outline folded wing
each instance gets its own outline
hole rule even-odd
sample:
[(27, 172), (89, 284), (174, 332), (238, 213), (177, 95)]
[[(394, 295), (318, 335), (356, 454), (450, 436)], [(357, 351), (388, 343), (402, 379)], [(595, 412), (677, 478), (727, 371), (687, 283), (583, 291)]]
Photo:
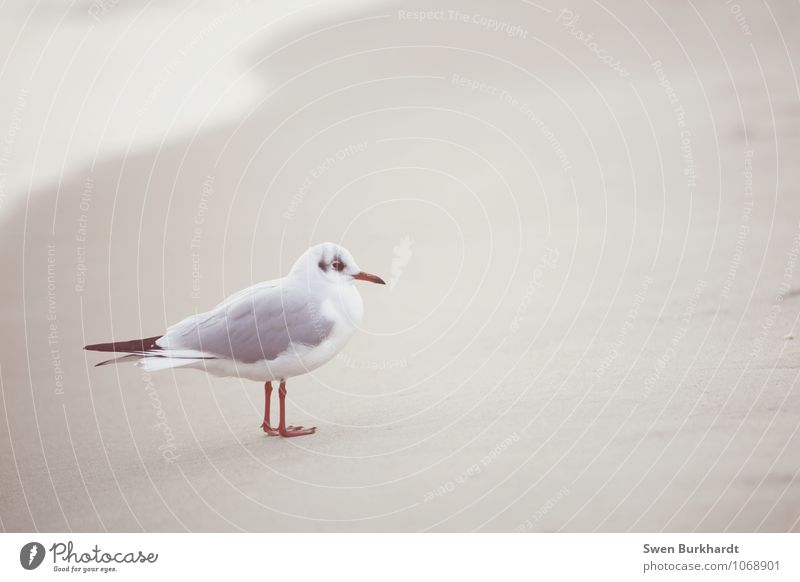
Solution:
[(274, 360), (283, 353), (300, 345), (316, 347), (332, 332), (333, 322), (324, 316), (310, 294), (301, 290), (288, 288), (275, 282), (257, 284), (236, 294), (209, 312), (189, 317), (169, 328), (166, 334), (157, 340), (162, 355), (169, 357), (171, 353), (185, 352), (187, 356), (222, 357), (244, 363), (252, 363), (261, 360)]

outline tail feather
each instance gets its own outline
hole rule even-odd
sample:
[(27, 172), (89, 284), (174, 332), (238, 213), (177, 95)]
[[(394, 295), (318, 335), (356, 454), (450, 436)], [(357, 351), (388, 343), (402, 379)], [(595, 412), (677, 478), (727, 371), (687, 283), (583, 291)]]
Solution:
[(145, 371), (156, 371), (171, 368), (185, 366), (209, 359), (215, 359), (214, 355), (191, 349), (166, 349), (156, 343), (162, 336), (154, 336), (149, 338), (87, 345), (83, 349), (94, 351), (123, 353), (123, 355), (100, 362), (95, 366), (102, 366), (135, 360)]
[(135, 352), (139, 353), (151, 351), (161, 350), (161, 347), (156, 344), (157, 340), (163, 336), (153, 336), (153, 337), (141, 339), (94, 344), (85, 346), (85, 350), (105, 352)]
[(94, 365), (96, 367), (118, 363), (127, 361), (136, 360), (141, 358), (141, 356), (134, 354), (130, 354), (128, 355), (122, 356), (103, 361)]
[(144, 357), (137, 362), (137, 365), (147, 372), (152, 372), (181, 367), (202, 362), (206, 358), (183, 358), (161, 357)]

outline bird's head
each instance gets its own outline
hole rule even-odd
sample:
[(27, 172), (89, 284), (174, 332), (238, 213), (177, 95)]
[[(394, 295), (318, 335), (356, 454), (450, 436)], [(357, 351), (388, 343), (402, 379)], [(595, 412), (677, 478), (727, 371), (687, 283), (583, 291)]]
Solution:
[(359, 280), (385, 285), (385, 281), (378, 276), (362, 271), (349, 251), (340, 245), (333, 243), (322, 243), (310, 248), (300, 257), (291, 270), (291, 274), (313, 278), (319, 277), (328, 282), (338, 284), (351, 284)]

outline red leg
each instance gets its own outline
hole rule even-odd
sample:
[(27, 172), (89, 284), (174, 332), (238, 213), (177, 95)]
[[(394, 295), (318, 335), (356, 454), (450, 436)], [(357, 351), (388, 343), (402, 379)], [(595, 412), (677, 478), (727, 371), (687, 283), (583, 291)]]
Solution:
[(291, 426), (287, 427), (285, 423), (285, 401), (286, 393), (285, 380), (281, 380), (279, 388), (280, 416), (278, 431), (282, 437), (291, 437), (315, 434), (316, 427), (305, 429), (301, 426)]
[(271, 436), (276, 436), (279, 434), (277, 430), (271, 427), (270, 422), (270, 411), (272, 388), (271, 382), (267, 381), (265, 384), (265, 405), (264, 420), (262, 426), (263, 431)]

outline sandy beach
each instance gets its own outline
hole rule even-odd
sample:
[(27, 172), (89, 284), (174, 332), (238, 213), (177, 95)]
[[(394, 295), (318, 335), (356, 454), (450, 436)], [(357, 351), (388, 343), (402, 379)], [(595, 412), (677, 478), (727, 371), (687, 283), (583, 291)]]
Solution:
[[(800, 165), (800, 86), (798, 82), (798, 2), (603, 2), (426, 2), (302, 3), (280, 8), (242, 1), (225, 10), (209, 2), (144, 9), (97, 1), (34, 14), (21, 2), (4, 5), (1, 29), (20, 30), (18, 42), (3, 40), (0, 158), (2, 268), (0, 378), (0, 525), (4, 531), (579, 531), (800, 531)], [(86, 343), (147, 337), (257, 281), (281, 277), (308, 246), (329, 239), (345, 245), (363, 268), (387, 279), (387, 287), (365, 285), (363, 327), (336, 360), (288, 383), (290, 420), (319, 427), (316, 435), (293, 439), (268, 438), (260, 429), (264, 387), (254, 382), (181, 369), (149, 375), (132, 365), (93, 367), (103, 357), (81, 350)]]

